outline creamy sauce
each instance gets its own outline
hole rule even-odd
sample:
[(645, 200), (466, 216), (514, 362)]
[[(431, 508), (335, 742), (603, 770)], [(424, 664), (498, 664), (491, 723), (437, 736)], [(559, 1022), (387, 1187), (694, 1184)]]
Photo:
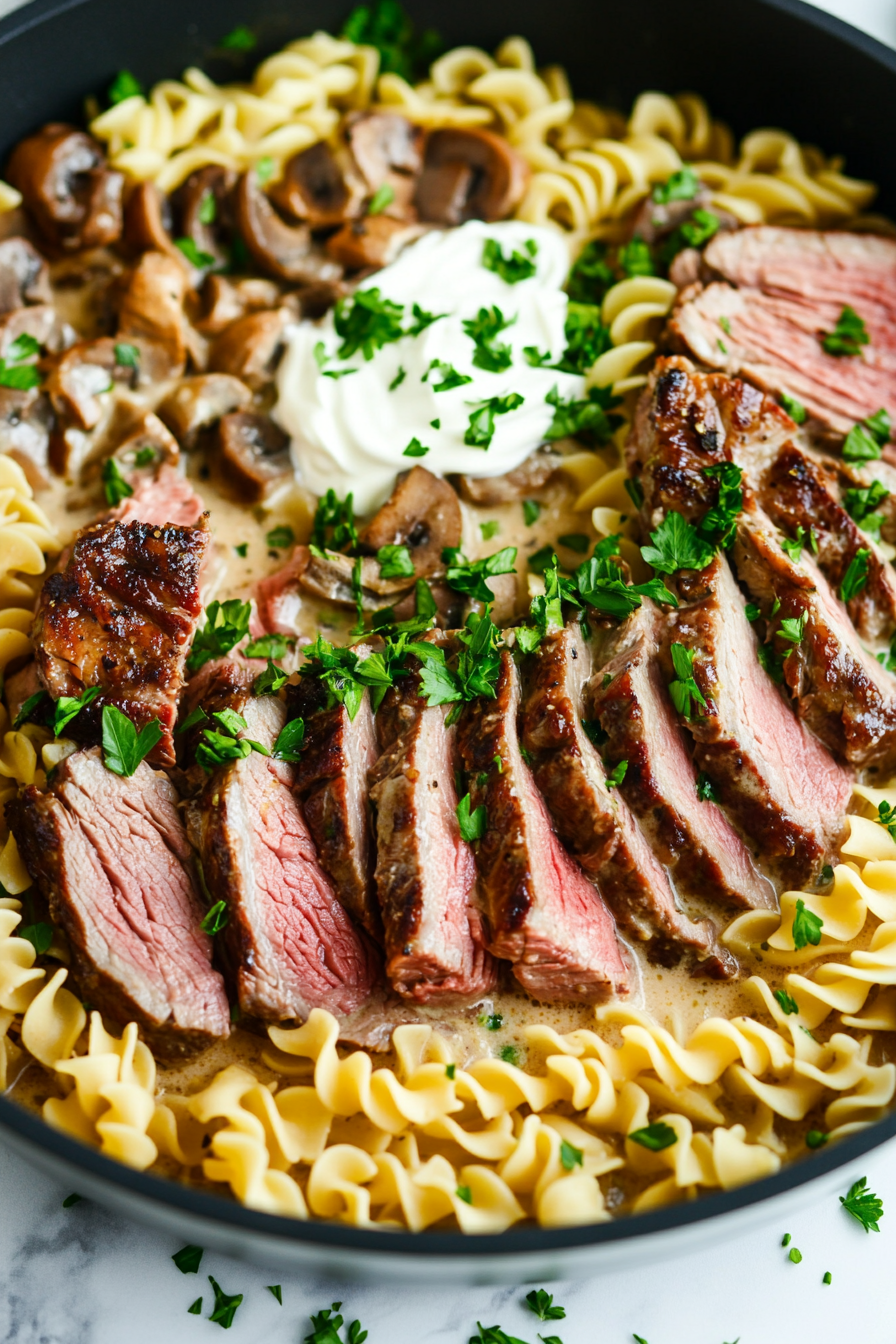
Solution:
[[(332, 487), (341, 497), (352, 491), (359, 512), (373, 511), (390, 495), (397, 474), (418, 460), (433, 472), (493, 476), (517, 468), (543, 440), (554, 413), (545, 398), (555, 387), (563, 399), (582, 395), (583, 377), (529, 365), (523, 351), (532, 346), (558, 362), (565, 348), (564, 329), (568, 299), (563, 289), (570, 264), (568, 245), (557, 231), (513, 221), (490, 225), (474, 221), (455, 229), (431, 232), (405, 249), (399, 258), (366, 281), (358, 292), (378, 289), (383, 297), (403, 306), (403, 330), (413, 325), (413, 305), (439, 317), (417, 335), (407, 335), (370, 352), (342, 358), (332, 310), (319, 323), (297, 323), (288, 335), (288, 350), (279, 368), (276, 418), (291, 436), (294, 460), (301, 481), (318, 496)], [(498, 373), (473, 364), (476, 346), (461, 324), (494, 306), (509, 324), (495, 339), (511, 348), (512, 364)], [(486, 400), (514, 393), (524, 397), (521, 406), (496, 416), (494, 435), (487, 449), (464, 444), (472, 412)], [(535, 274), (512, 284), (482, 264), (486, 242), (497, 242), (506, 258), (515, 253), (535, 266)], [(439, 361), (470, 381), (439, 391), (446, 376), (433, 361)], [(415, 438), (429, 452), (411, 460), (403, 452)]]

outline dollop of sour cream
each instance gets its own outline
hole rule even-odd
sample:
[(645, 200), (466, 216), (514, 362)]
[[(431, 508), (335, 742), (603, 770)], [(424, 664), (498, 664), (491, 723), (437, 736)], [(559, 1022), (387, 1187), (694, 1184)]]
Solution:
[[(517, 221), (488, 224), (474, 220), (458, 228), (428, 233), (405, 249), (395, 261), (364, 281), (358, 291), (378, 289), (382, 297), (402, 306), (401, 330), (415, 326), (414, 307), (439, 316), (416, 335), (408, 334), (372, 350), (370, 359), (360, 350), (344, 359), (332, 311), (317, 323), (299, 322), (287, 332), (287, 349), (278, 372), (277, 420), (291, 437), (293, 460), (300, 481), (317, 495), (332, 487), (341, 497), (352, 491), (357, 512), (370, 513), (389, 496), (398, 473), (418, 463), (438, 474), (500, 475), (517, 467), (545, 439), (555, 408), (545, 399), (555, 388), (562, 399), (583, 396), (583, 377), (527, 363), (523, 347), (533, 347), (559, 362), (565, 348), (564, 326), (568, 300), (563, 290), (570, 264), (568, 246), (559, 232)], [(511, 364), (497, 373), (473, 364), (477, 346), (462, 323), (495, 306), (508, 324), (495, 338), (495, 344), (511, 346)], [(533, 263), (534, 273), (513, 283), (483, 263), (488, 240), (494, 240), (508, 259), (515, 253)], [(494, 433), (487, 448), (469, 445), (471, 418), (487, 401), (509, 398), (516, 405), (493, 415)], [(438, 391), (447, 367), (470, 380)]]

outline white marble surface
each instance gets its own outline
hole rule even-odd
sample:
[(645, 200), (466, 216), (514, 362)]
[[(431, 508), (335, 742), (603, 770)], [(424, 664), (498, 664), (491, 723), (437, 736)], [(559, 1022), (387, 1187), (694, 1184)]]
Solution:
[[(359, 1317), (370, 1333), (369, 1344), (466, 1344), (477, 1320), (533, 1342), (539, 1334), (559, 1334), (567, 1344), (629, 1344), (634, 1333), (655, 1344), (797, 1344), (893, 1344), (896, 1334), (892, 1270), (896, 1232), (896, 1143), (843, 1177), (844, 1194), (851, 1179), (864, 1174), (890, 1211), (879, 1235), (866, 1235), (829, 1194), (780, 1227), (727, 1240), (701, 1255), (582, 1282), (552, 1285), (556, 1300), (568, 1308), (566, 1321), (541, 1324), (522, 1306), (523, 1290), (502, 1289), (436, 1290), (424, 1286), (349, 1289), (319, 1281), (274, 1275), (209, 1252), (198, 1276), (181, 1276), (169, 1258), (180, 1245), (84, 1201), (65, 1211), (61, 1202), (69, 1192), (0, 1147), (0, 1340), (10, 1344), (188, 1344), (217, 1337), (206, 1319), (187, 1315), (187, 1308), (201, 1292), (207, 1317), (213, 1297), (206, 1276), (210, 1272), (226, 1292), (246, 1295), (228, 1338), (234, 1343), (297, 1344), (311, 1328), (307, 1314), (342, 1298), (348, 1321)], [(896, 0), (828, 0), (822, 6), (896, 46)], [(802, 1264), (791, 1264), (779, 1242), (786, 1231), (803, 1254)], [(283, 1307), (265, 1289), (271, 1280), (282, 1282)], [(834, 1275), (831, 1287), (821, 1284), (826, 1270)], [(0, 0), (0, 14), (16, 6)]]

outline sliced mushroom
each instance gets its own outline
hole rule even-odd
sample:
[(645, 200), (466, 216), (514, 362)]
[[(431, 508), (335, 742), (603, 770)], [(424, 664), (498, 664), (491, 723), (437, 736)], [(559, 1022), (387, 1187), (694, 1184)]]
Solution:
[(47, 262), (26, 238), (15, 236), (0, 242), (0, 313), (6, 313), (30, 303), (50, 303), (52, 299)]
[(270, 188), (269, 195), (276, 205), (293, 217), (306, 223), (312, 228), (328, 227), (342, 223), (360, 213), (367, 190), (346, 152), (337, 153), (323, 140), (292, 157), (285, 166), (283, 179)]
[(204, 336), (212, 337), (220, 333), (232, 322), (247, 313), (277, 307), (281, 299), (281, 288), (275, 281), (257, 278), (245, 279), (235, 281), (221, 275), (212, 275), (208, 277), (202, 290), (203, 314), (195, 323), (196, 327)]
[(274, 310), (251, 313), (233, 322), (214, 340), (209, 353), (209, 368), (239, 378), (254, 390), (259, 390), (273, 380), (277, 363), (283, 348), (283, 333), (293, 314), (283, 307)]
[[(172, 208), (179, 223), (179, 236), (192, 240), (199, 251), (213, 258), (215, 266), (222, 267), (229, 263), (230, 255), (227, 240), (231, 232), (231, 216), (230, 195), (236, 179), (234, 172), (216, 165), (210, 165), (193, 172), (178, 189), (172, 199)], [(204, 276), (205, 269), (196, 272), (197, 276)]]
[[(353, 607), (357, 604), (352, 580), (356, 562), (355, 558), (331, 550), (316, 555), (312, 552), (307, 566), (299, 577), (300, 585), (314, 595), (340, 605)], [(406, 592), (416, 580), (406, 578), (383, 580), (379, 562), (373, 557), (364, 557), (361, 562), (361, 590), (360, 597), (362, 608), (367, 611), (379, 610), (388, 603), (384, 600)]]
[[(146, 412), (116, 446), (112, 455), (130, 468), (149, 466), (155, 467), (162, 463), (177, 464), (180, 454), (178, 442), (159, 417), (152, 412)], [(153, 457), (148, 459), (148, 450), (153, 453)]]
[(427, 576), (444, 570), (442, 559), (443, 548), (460, 546), (462, 526), (462, 515), (457, 495), (449, 483), (420, 466), (415, 466), (399, 481), (390, 497), (360, 534), (361, 544), (375, 551), (386, 545), (406, 545), (410, 552), (416, 576)]
[(340, 279), (340, 269), (315, 247), (308, 225), (289, 226), (276, 212), (271, 202), (259, 186), (256, 172), (248, 171), (241, 178), (235, 194), (236, 224), (250, 252), (264, 271), (279, 278), (306, 284)]
[(404, 247), (427, 231), (424, 225), (402, 221), (383, 214), (367, 216), (347, 224), (327, 240), (326, 252), (349, 271), (372, 268), (380, 268), (392, 262)]
[(109, 336), (92, 341), (78, 342), (55, 359), (44, 385), (57, 414), (68, 424), (84, 430), (94, 429), (102, 417), (103, 406), (99, 399), (102, 394), (111, 391), (115, 382), (134, 388), (139, 384), (146, 385), (166, 376), (168, 368), (167, 356), (161, 346), (141, 339), (139, 346), (121, 342)]
[(53, 122), (15, 147), (7, 169), (7, 179), (23, 196), (25, 204), (41, 233), (53, 244), (69, 251), (115, 242), (121, 236), (123, 175), (108, 167), (101, 145), (87, 134), (69, 125)]
[(33, 489), (40, 490), (48, 487), (49, 443), (53, 418), (50, 400), (38, 389), (23, 390), (0, 388), (0, 453), (13, 457), (20, 465)]
[(237, 499), (246, 504), (259, 503), (293, 475), (288, 436), (267, 416), (243, 412), (234, 412), (223, 417), (218, 425), (217, 438), (218, 445), (217, 466), (222, 480)]
[(143, 337), (162, 346), (167, 355), (169, 376), (176, 376), (184, 371), (191, 334), (183, 306), (187, 285), (186, 270), (176, 260), (158, 251), (149, 251), (142, 256), (134, 270), (122, 300), (119, 319), (119, 333), (122, 338)]
[(549, 447), (545, 447), (532, 454), (517, 468), (500, 476), (482, 477), (460, 476), (459, 483), (462, 497), (473, 504), (489, 506), (525, 499), (535, 491), (543, 487), (561, 464), (562, 458)]
[(209, 373), (182, 379), (177, 386), (158, 406), (158, 416), (171, 431), (185, 450), (193, 450), (202, 431), (211, 428), (231, 412), (244, 409), (251, 404), (252, 395), (248, 387), (236, 377), (226, 373)]
[(73, 330), (62, 322), (54, 308), (48, 304), (38, 304), (12, 310), (0, 320), (0, 357), (7, 357), (11, 346), (24, 334), (36, 340), (42, 350), (54, 353), (65, 348), (74, 338)]
[(424, 166), (417, 185), (415, 204), (421, 219), (451, 226), (473, 219), (494, 221), (508, 217), (521, 200), (529, 180), (530, 170), (525, 160), (513, 149), (504, 137), (480, 128), (442, 128), (431, 132), (427, 143)]
[(386, 185), (392, 189), (393, 198), (385, 207), (385, 213), (404, 219), (414, 216), (413, 200), (418, 178), (423, 166), (424, 130), (399, 114), (376, 111), (359, 113), (347, 123), (346, 136), (354, 160), (371, 195)]
[(174, 245), (172, 236), (173, 222), (170, 202), (154, 183), (148, 181), (137, 184), (130, 193), (124, 211), (123, 240), (138, 252), (156, 250), (175, 257), (186, 266), (186, 260)]

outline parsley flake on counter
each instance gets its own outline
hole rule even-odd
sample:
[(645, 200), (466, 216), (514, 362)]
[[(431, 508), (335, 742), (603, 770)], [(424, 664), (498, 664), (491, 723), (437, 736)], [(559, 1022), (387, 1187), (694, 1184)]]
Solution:
[(631, 1131), (626, 1137), (630, 1140), (651, 1151), (656, 1152), (664, 1150), (677, 1142), (677, 1133), (670, 1125), (662, 1121), (657, 1121), (637, 1130)]
[(789, 1252), (788, 1258), (790, 1262), (797, 1264), (801, 1263), (803, 1258), (801, 1252), (796, 1247), (792, 1247)]
[(862, 1177), (852, 1185), (846, 1197), (840, 1197), (840, 1203), (851, 1216), (861, 1223), (866, 1232), (880, 1232), (879, 1221), (884, 1212), (881, 1199), (867, 1189), (867, 1178)]
[(141, 84), (130, 71), (125, 69), (118, 72), (107, 91), (108, 102), (114, 106), (133, 96), (143, 96), (143, 88)]
[(671, 644), (670, 652), (676, 677), (669, 685), (669, 692), (676, 710), (686, 719), (691, 719), (694, 715), (694, 700), (705, 708), (707, 703), (694, 677), (694, 652), (687, 649), (683, 644), (675, 642)]
[(197, 1315), (201, 1315), (203, 1304), (203, 1297), (199, 1296), (190, 1306), (187, 1310), (188, 1314)]
[(822, 1283), (829, 1286), (832, 1282), (832, 1276), (830, 1271), (827, 1271), (823, 1276)]
[(672, 575), (682, 569), (701, 570), (709, 564), (714, 554), (713, 548), (681, 514), (673, 510), (668, 513), (657, 529), (650, 534), (652, 545), (640, 547), (643, 559), (660, 573)]
[(745, 614), (747, 619), (750, 623), (754, 623), (761, 615), (761, 610), (759, 606), (749, 602), (745, 607)]
[(832, 882), (834, 877), (834, 868), (829, 864), (824, 864), (819, 875), (819, 885), (826, 885)]
[(781, 1244), (782, 1248), (786, 1248), (790, 1245), (792, 1238), (790, 1233), (785, 1233), (781, 1240)]
[(582, 1166), (584, 1155), (583, 1151), (565, 1140), (562, 1140), (560, 1148), (560, 1156), (561, 1164), (565, 1170), (571, 1171), (577, 1166)]
[(434, 357), (431, 361), (428, 369), (420, 381), (425, 383), (430, 380), (430, 376), (434, 371), (443, 381), (436, 383), (434, 378), (430, 385), (434, 393), (440, 393), (473, 382), (473, 377), (459, 373), (451, 364)]
[(227, 1295), (212, 1276), (208, 1276), (215, 1295), (214, 1309), (208, 1320), (217, 1323), (226, 1329), (231, 1327), (236, 1312), (243, 1300), (243, 1294)]
[(377, 350), (405, 335), (401, 323), (404, 312), (403, 306), (384, 297), (377, 286), (356, 291), (354, 295), (338, 299), (334, 311), (334, 328), (341, 341), (337, 354), (340, 359), (347, 359), (360, 351), (366, 361), (371, 360)]
[(817, 946), (821, 943), (823, 920), (806, 907), (803, 899), (797, 899), (792, 930), (795, 949), (800, 950), (808, 945)]
[[(587, 373), (599, 357), (613, 346), (609, 328), (602, 323), (600, 306), (569, 302), (564, 328), (567, 345), (562, 358), (554, 367), (563, 372)], [(533, 360), (527, 355), (527, 362), (533, 364)], [(527, 347), (531, 352), (534, 347)]]
[(806, 1133), (805, 1140), (806, 1146), (813, 1150), (817, 1149), (825, 1145), (828, 1140), (828, 1136), (826, 1132), (816, 1129), (811, 1129)]
[(787, 393), (782, 392), (780, 395), (780, 401), (783, 408), (792, 420), (798, 425), (805, 423), (808, 414), (804, 405), (794, 398), (790, 397)]
[(403, 383), (407, 375), (405, 368), (403, 366), (399, 366), (397, 373), (388, 387), (388, 391), (394, 391)]
[(423, 457), (430, 451), (429, 447), (422, 445), (417, 437), (413, 437), (407, 446), (403, 451), (403, 455), (409, 457)]
[(76, 1193), (72, 1193), (62, 1201), (62, 1207), (66, 1209), (81, 1201), (83, 1197)]
[(495, 273), (508, 284), (516, 284), (535, 275), (537, 270), (534, 259), (538, 251), (538, 244), (532, 239), (526, 240), (522, 252), (515, 250), (508, 256), (504, 253), (498, 241), (494, 239), (486, 239), (483, 251), (482, 264), (485, 268)]
[(102, 758), (107, 770), (129, 777), (161, 739), (161, 724), (158, 719), (150, 719), (139, 731), (125, 714), (113, 704), (102, 704)]
[(794, 1015), (799, 1013), (799, 1006), (794, 998), (785, 989), (776, 989), (773, 995), (785, 1015)]
[(484, 1327), (477, 1321), (478, 1334), (471, 1337), (469, 1344), (525, 1344), (525, 1342), (507, 1334), (500, 1326)]
[(267, 532), (266, 536), (266, 542), (269, 548), (276, 549), (285, 549), (294, 544), (295, 540), (295, 535), (293, 529), (288, 525), (280, 525)]
[(541, 512), (541, 505), (538, 501), (530, 499), (526, 499), (522, 501), (522, 509), (524, 522), (526, 526), (532, 526), (539, 519)]
[(840, 587), (839, 593), (842, 601), (848, 603), (863, 590), (867, 583), (869, 563), (871, 556), (870, 550), (863, 547), (857, 551), (850, 562)]
[(98, 686), (93, 686), (85, 689), (78, 697), (60, 696), (55, 703), (53, 714), (53, 730), (56, 737), (61, 736), (65, 727), (85, 708), (97, 698), (102, 692), (102, 688)]
[(203, 1248), (193, 1245), (187, 1245), (170, 1257), (182, 1274), (193, 1274), (198, 1272), (204, 1253)]
[(469, 792), (457, 803), (456, 812), (461, 837), (467, 844), (480, 839), (484, 836), (487, 827), (487, 815), (484, 804), (471, 811), (471, 798)]
[(713, 784), (706, 772), (700, 771), (697, 777), (696, 784), (696, 790), (698, 798), (702, 801), (717, 802), (717, 796)]
[(482, 307), (475, 318), (463, 320), (461, 324), (465, 333), (473, 342), (475, 347), (472, 361), (475, 367), (494, 373), (502, 372), (509, 368), (512, 362), (511, 347), (505, 343), (496, 344), (498, 335), (515, 323), (517, 318), (505, 319), (503, 312), (494, 304), (491, 308)]
[(272, 1295), (278, 1303), (282, 1306), (282, 1290), (281, 1285), (268, 1285), (267, 1289)]
[(366, 212), (369, 217), (380, 214), (388, 208), (395, 200), (395, 191), (391, 184), (384, 182), (377, 189), (370, 200)]
[(300, 753), (304, 742), (305, 728), (303, 719), (297, 718), (287, 723), (280, 732), (274, 743), (272, 754), (274, 758), (294, 763), (300, 759)]
[(241, 24), (235, 27), (221, 39), (218, 45), (220, 49), (243, 52), (247, 52), (253, 50), (257, 44), (257, 38), (249, 27)]
[(105, 497), (109, 506), (115, 508), (126, 498), (132, 496), (134, 492), (133, 488), (123, 476), (115, 459), (111, 457), (104, 462), (101, 473)]
[(201, 922), (200, 926), (205, 933), (212, 937), (222, 930), (229, 923), (229, 912), (225, 901), (220, 900), (209, 908)]
[(564, 1319), (566, 1315), (565, 1309), (561, 1305), (553, 1306), (553, 1295), (549, 1294), (543, 1289), (532, 1290), (525, 1296), (525, 1302), (529, 1309), (542, 1321)]
[(847, 305), (843, 308), (833, 331), (822, 335), (821, 344), (825, 352), (831, 355), (841, 357), (853, 357), (858, 355), (862, 347), (870, 343), (870, 338), (863, 320), (851, 306)]
[(415, 571), (408, 547), (400, 544), (391, 544), (378, 548), (376, 559), (380, 566), (380, 576), (384, 579), (403, 577), (412, 577)]
[(237, 599), (231, 599), (223, 602), (213, 601), (206, 609), (205, 625), (196, 632), (186, 663), (187, 671), (192, 674), (206, 663), (228, 652), (242, 640), (248, 632), (251, 615), (251, 604)]
[(573, 397), (563, 400), (556, 385), (545, 396), (545, 401), (554, 408), (554, 416), (545, 434), (546, 440), (551, 441), (561, 438), (585, 434), (591, 435), (599, 442), (605, 442), (622, 422), (620, 416), (608, 413), (620, 403), (620, 398), (614, 397), (611, 388), (591, 387), (585, 399), (577, 400)]
[(611, 790), (623, 782), (628, 768), (628, 760), (624, 759), (618, 763), (616, 767), (606, 776), (606, 787)]

